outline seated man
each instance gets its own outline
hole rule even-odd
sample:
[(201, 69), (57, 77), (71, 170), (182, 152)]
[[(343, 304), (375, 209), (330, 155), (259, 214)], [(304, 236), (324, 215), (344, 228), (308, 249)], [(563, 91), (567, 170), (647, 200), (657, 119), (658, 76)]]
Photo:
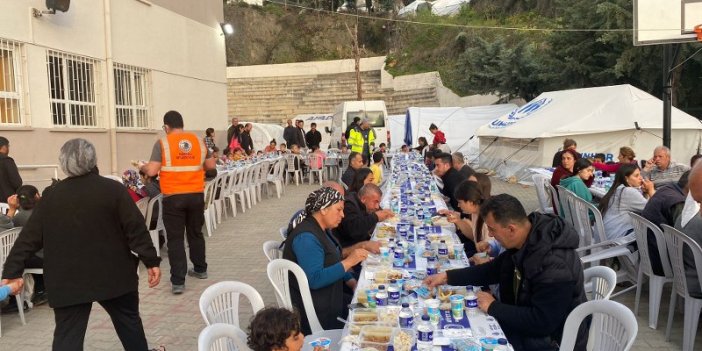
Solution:
[(641, 174), (644, 179), (648, 179), (653, 182), (656, 189), (662, 185), (668, 183), (676, 182), (680, 178), (682, 174), (690, 169), (687, 165), (678, 163), (671, 160), (670, 149), (664, 146), (659, 146), (654, 149), (654, 154), (652, 158), (646, 161), (645, 165), (641, 171)]
[[(665, 184), (658, 188), (654, 194), (647, 202), (641, 214), (645, 218), (657, 225), (665, 224), (671, 226), (675, 226), (676, 221), (683, 209), (688, 191), (688, 181), (690, 171), (683, 174), (677, 183)], [(653, 272), (658, 275), (663, 277), (664, 273), (654, 235), (649, 230), (648, 237), (649, 256)]]
[(362, 186), (358, 193), (348, 193), (345, 198), (344, 205), (344, 217), (335, 232), (336, 236), (340, 242), (342, 247), (348, 247), (361, 242), (369, 240), (372, 233), (376, 225), (379, 221), (383, 221), (395, 215), (391, 210), (380, 210), (380, 201), (383, 193), (377, 185), (370, 183)]
[(452, 165), (455, 170), (459, 171), (464, 178), (467, 179), (474, 175), (475, 171), (469, 166), (465, 164), (464, 155), (460, 152), (454, 152), (452, 155)]
[[(484, 220), (490, 233), (507, 250), (492, 261), (477, 266), (452, 270), (428, 277), (424, 283), (431, 287), (447, 284), (457, 286), (483, 286), (499, 283), (499, 302), (488, 292), (477, 292), (479, 309), (496, 318), (515, 350), (557, 350), (562, 337), (564, 324), (569, 314), (574, 308), (587, 300), (584, 290), (583, 269), (577, 252), (579, 236), (575, 229), (556, 216), (541, 214), (537, 212), (527, 215), (521, 203), (511, 195), (501, 194), (491, 198), (481, 207), (480, 214)], [(586, 350), (588, 327), (584, 322), (579, 329), (575, 350), (582, 351)]]
[(348, 157), (349, 165), (341, 177), (341, 181), (345, 184), (347, 188), (351, 186), (357, 170), (363, 168), (364, 164), (363, 163), (363, 159), (361, 154), (357, 152), (351, 152)]
[(435, 167), (434, 172), (438, 177), (440, 177), (443, 183), (443, 187), (441, 193), (449, 199), (450, 204), (453, 209), (458, 209), (458, 203), (455, 197), (455, 191), (460, 183), (468, 179), (462, 175), (462, 174), (452, 167), (452, 156), (447, 153), (437, 153), (434, 158)]

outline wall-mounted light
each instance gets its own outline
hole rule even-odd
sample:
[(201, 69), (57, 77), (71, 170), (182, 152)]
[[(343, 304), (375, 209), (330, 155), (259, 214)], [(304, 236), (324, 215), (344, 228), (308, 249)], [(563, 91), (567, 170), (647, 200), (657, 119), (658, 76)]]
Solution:
[(228, 35), (230, 35), (234, 33), (234, 29), (232, 25), (229, 23), (220, 23), (221, 28), (223, 32), (223, 34)]

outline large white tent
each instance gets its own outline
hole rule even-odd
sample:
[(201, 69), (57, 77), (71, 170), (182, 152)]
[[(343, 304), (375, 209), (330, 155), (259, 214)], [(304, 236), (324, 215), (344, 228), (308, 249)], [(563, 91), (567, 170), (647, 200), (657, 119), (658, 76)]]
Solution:
[(452, 151), (461, 151), (468, 159), (473, 159), (477, 156), (478, 144), (478, 138), (474, 136), (477, 128), (516, 108), (514, 104), (495, 105), (468, 107), (409, 107), (406, 115), (395, 115), (389, 117), (389, 121), (392, 144), (392, 149), (398, 149), (403, 145), (408, 128), (411, 133), (413, 147), (417, 146), (418, 137), (425, 137), (430, 144), (434, 137), (429, 131), (429, 127), (432, 123), (445, 133), (448, 145)]
[[(481, 153), (480, 162), (481, 167), (493, 169), (504, 179), (515, 177), (518, 181), (528, 183), (530, 179), (529, 167), (550, 167), (553, 156), (562, 146), (563, 138), (573, 138), (578, 144), (578, 151), (585, 154), (604, 153), (615, 160), (620, 146), (628, 146), (634, 149), (638, 159), (649, 159), (655, 146), (662, 144), (662, 100), (630, 85), (609, 86), (549, 92), (545, 92), (527, 104), (506, 114), (479, 128), (475, 133), (479, 136)], [(678, 109), (672, 108), (672, 159), (686, 164), (692, 155), (698, 152), (700, 141), (702, 125), (698, 119)]]

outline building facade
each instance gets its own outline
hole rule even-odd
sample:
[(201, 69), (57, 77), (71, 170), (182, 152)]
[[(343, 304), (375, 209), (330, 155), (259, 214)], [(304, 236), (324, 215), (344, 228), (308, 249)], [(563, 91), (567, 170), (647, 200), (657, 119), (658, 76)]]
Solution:
[[(11, 145), (11, 155), (19, 165), (39, 165), (56, 164), (60, 147), (68, 139), (79, 137), (93, 141), (98, 151), (98, 165), (102, 173), (119, 174), (130, 165), (130, 160), (147, 160), (155, 141), (162, 135), (162, 117), (168, 110), (177, 110), (184, 116), (186, 129), (204, 136), (204, 130), (209, 127), (224, 131), (227, 125), (227, 91), (225, 45), (224, 36), (220, 25), (223, 21), (223, 6), (221, 0), (72, 0), (67, 12), (45, 13), (45, 0), (15, 0), (0, 2), (0, 135), (9, 138)], [(31, 168), (22, 169), (22, 177), (35, 177)], [(224, 135), (218, 135), (218, 140), (224, 141)]]

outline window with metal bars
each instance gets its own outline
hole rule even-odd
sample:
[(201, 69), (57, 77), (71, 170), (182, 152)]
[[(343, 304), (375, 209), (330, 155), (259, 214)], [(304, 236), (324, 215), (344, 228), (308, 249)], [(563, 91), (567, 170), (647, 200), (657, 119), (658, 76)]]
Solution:
[(99, 126), (99, 111), (96, 93), (99, 86), (98, 61), (94, 59), (52, 51), (48, 51), (47, 56), (47, 65), (49, 84), (51, 109), (53, 124), (57, 126), (95, 127)]
[(150, 87), (149, 72), (147, 69), (119, 64), (114, 64), (114, 79), (116, 119), (116, 126), (120, 128), (150, 128), (150, 101), (149, 97)]
[(20, 44), (18, 43), (0, 38), (0, 125), (22, 125), (21, 111), (22, 109), (21, 92), (21, 63)]

